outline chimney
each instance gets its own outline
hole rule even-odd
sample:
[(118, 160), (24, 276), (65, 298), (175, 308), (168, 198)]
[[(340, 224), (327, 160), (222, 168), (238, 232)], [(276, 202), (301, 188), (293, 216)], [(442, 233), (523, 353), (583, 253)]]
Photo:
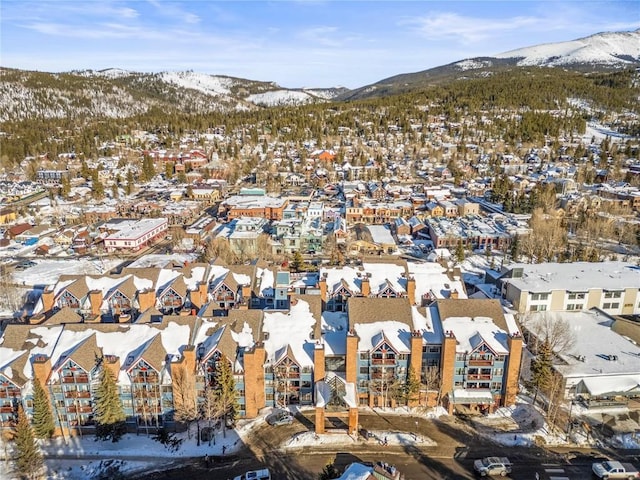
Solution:
[(41, 385), (45, 386), (51, 372), (51, 358), (43, 354), (36, 354), (32, 360), (32, 364), (34, 379), (40, 381)]
[(251, 297), (251, 286), (248, 284), (244, 285), (242, 285), (241, 290), (241, 294), (243, 298), (243, 299), (248, 301)]
[(416, 303), (415, 295), (416, 285), (415, 278), (412, 276), (410, 276), (407, 281), (407, 294), (409, 301), (411, 305), (415, 305)]
[(114, 355), (104, 355), (103, 360), (103, 367), (108, 369), (114, 377), (117, 383), (118, 379), (120, 370), (120, 361), (118, 356)]
[(327, 302), (327, 289), (326, 276), (322, 275), (319, 281), (319, 283), (320, 295), (323, 302)]
[(196, 351), (194, 345), (188, 345), (183, 351), (183, 357), (184, 365), (186, 369), (188, 374), (193, 374), (196, 370), (196, 354), (195, 356)]
[(54, 305), (55, 295), (53, 290), (51, 289), (48, 289), (44, 290), (41, 297), (42, 301), (43, 307), (44, 312), (48, 312), (52, 309)]
[(367, 297), (371, 294), (370, 287), (370, 283), (369, 276), (365, 274), (361, 281), (361, 293), (363, 297)]
[(457, 299), (459, 298), (459, 294), (457, 290), (458, 289), (455, 289), (451, 291), (450, 296), (451, 299)]
[(143, 290), (138, 292), (138, 296), (139, 310), (144, 311), (150, 308), (155, 306), (156, 299), (155, 295), (155, 291), (152, 289)]
[(89, 292), (89, 296), (91, 308), (91, 313), (94, 315), (99, 315), (101, 312), (101, 308), (103, 300), (103, 295), (101, 290), (92, 290)]

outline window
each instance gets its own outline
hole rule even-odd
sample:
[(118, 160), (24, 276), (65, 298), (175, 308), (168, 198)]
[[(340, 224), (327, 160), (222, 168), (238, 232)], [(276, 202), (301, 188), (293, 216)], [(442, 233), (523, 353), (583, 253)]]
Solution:
[(360, 353), (360, 360), (368, 360), (369, 356), (368, 357), (368, 353)]
[(547, 300), (549, 295), (549, 293), (533, 293), (531, 296), (531, 300), (535, 301), (540, 300)]
[(501, 382), (492, 382), (491, 385), (491, 389), (494, 390), (501, 390), (502, 386)]
[(440, 346), (430, 346), (429, 349), (429, 353), (440, 353)]
[(368, 367), (360, 367), (359, 372), (362, 375), (367, 375), (368, 373)]
[(619, 303), (616, 302), (614, 303), (607, 302), (603, 304), (603, 309), (615, 309), (619, 308)]
[(621, 298), (622, 291), (605, 291), (604, 295), (604, 298), (610, 299), (608, 298)]
[(464, 375), (465, 371), (465, 369), (464, 367), (460, 367), (455, 369), (455, 375)]
[(547, 310), (547, 306), (545, 305), (533, 305), (531, 306), (530, 307), (530, 311), (534, 312), (539, 311), (545, 311)]
[(568, 297), (571, 300), (580, 299), (584, 299), (586, 294), (583, 292), (569, 292)]

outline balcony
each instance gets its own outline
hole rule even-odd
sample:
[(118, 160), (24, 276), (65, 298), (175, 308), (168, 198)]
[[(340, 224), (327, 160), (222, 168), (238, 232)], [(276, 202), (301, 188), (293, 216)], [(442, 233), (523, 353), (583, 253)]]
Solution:
[(468, 361), (468, 365), (471, 366), (492, 366), (495, 360), (491, 359), (469, 359)]
[(158, 383), (158, 376), (156, 375), (149, 375), (147, 376), (137, 376), (132, 379), (132, 382), (138, 384), (153, 384)]
[(1, 407), (0, 408), (0, 414), (3, 413), (14, 413), (14, 408), (11, 406), (3, 406)]
[(289, 373), (281, 372), (283, 373), (278, 372), (275, 374), (276, 378), (298, 378), (300, 377), (300, 373), (298, 372), (287, 372)]
[(91, 392), (89, 391), (84, 391), (70, 390), (64, 392), (64, 397), (67, 398), (91, 398)]
[(466, 376), (467, 380), (490, 380), (492, 379), (492, 375), (490, 374), (469, 374)]
[(89, 413), (87, 414), (93, 413), (93, 408), (90, 406), (78, 406), (72, 405), (67, 408), (67, 412), (70, 413)]
[(89, 380), (88, 375), (68, 375), (62, 377), (62, 383), (89, 383)]
[(386, 358), (382, 359), (374, 358), (370, 362), (374, 365), (395, 365), (396, 363), (396, 359), (394, 358)]

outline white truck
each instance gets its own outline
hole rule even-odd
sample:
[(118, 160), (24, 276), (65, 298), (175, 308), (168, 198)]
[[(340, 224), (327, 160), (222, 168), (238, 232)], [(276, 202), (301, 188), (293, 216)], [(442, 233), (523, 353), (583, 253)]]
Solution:
[(612, 480), (616, 479), (631, 480), (640, 478), (640, 473), (631, 464), (614, 461), (609, 460), (609, 461), (593, 463), (592, 468), (593, 473), (599, 478), (605, 480)]
[(487, 457), (486, 458), (475, 460), (474, 465), (474, 470), (482, 476), (494, 476), (498, 475), (503, 476), (507, 476), (511, 471), (512, 464), (507, 457)]
[(271, 477), (269, 469), (262, 469), (260, 470), (246, 471), (243, 475), (235, 476), (234, 480), (271, 480)]

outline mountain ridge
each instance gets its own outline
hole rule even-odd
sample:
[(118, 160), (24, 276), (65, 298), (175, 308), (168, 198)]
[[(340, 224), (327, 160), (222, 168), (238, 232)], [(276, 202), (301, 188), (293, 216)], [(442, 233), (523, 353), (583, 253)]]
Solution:
[(71, 118), (84, 116), (125, 118), (157, 108), (167, 112), (204, 113), (215, 111), (230, 111), (334, 101), (344, 101), (396, 94), (444, 82), (491, 75), (503, 69), (530, 67), (562, 68), (584, 72), (640, 67), (640, 29), (626, 32), (603, 32), (574, 40), (536, 45), (513, 50), (492, 56), (469, 58), (414, 73), (403, 73), (351, 90), (341, 87), (319, 88), (285, 88), (272, 81), (252, 80), (223, 75), (213, 75), (191, 71), (135, 72), (114, 67), (97, 70), (75, 70), (70, 72), (52, 73), (22, 70), (0, 67), (0, 121), (17, 121), (32, 117), (53, 118)]

